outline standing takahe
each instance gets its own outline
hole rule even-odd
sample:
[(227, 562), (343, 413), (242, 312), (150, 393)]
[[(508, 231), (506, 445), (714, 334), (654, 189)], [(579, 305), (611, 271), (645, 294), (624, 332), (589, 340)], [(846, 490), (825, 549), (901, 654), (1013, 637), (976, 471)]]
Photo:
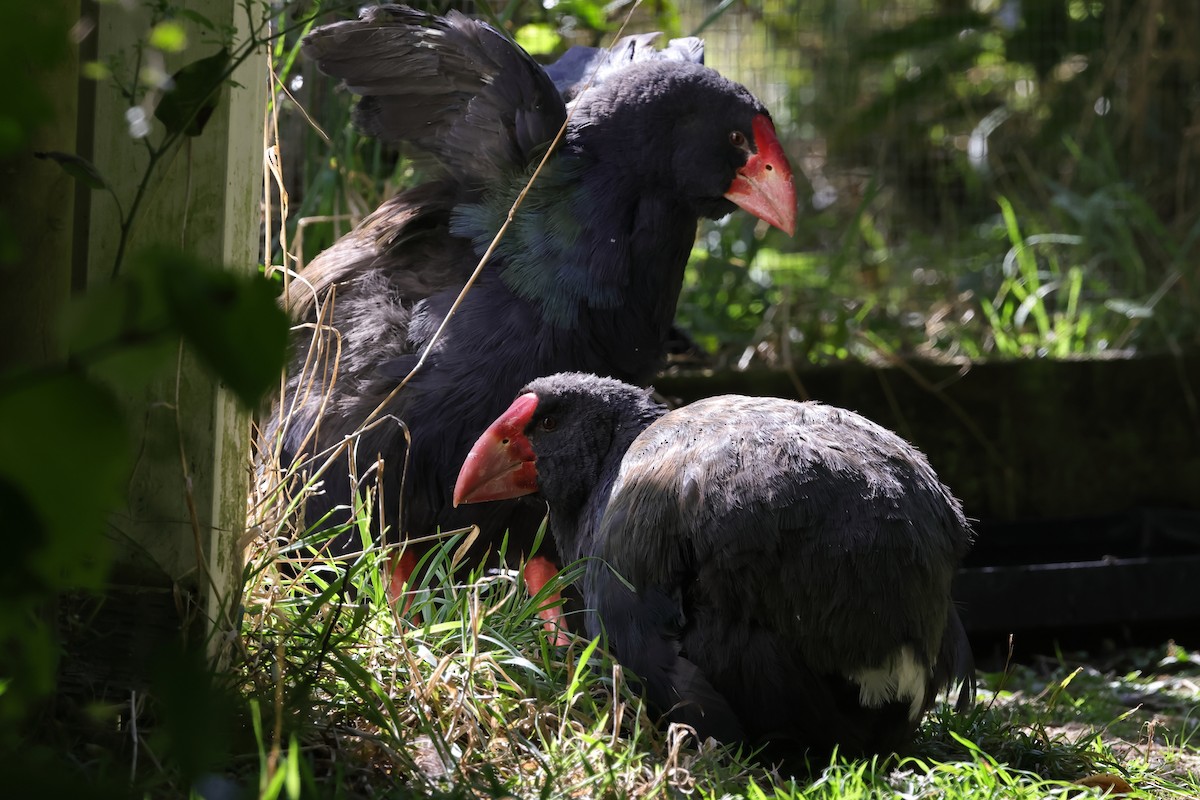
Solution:
[[(391, 198), (304, 269), (285, 297), (289, 310), (303, 322), (284, 395), (269, 430), (285, 464), (321, 453), (353, 436), (354, 464), (343, 458), (324, 473), (323, 491), (306, 502), (310, 525), (334, 510), (333, 521), (345, 521), (352, 470), (368, 486), (382, 476), (381, 516), (396, 539), (479, 523), (476, 558), (511, 529), (512, 545), (526, 553), (545, 511), (540, 503), (510, 501), (455, 511), (450, 502), (455, 475), (470, 445), (522, 385), (538, 376), (564, 370), (582, 370), (645, 383), (659, 366), (699, 217), (722, 217), (739, 206), (789, 233), (794, 229), (795, 199), (791, 171), (765, 107), (745, 89), (699, 64), (694, 48), (686, 44), (660, 58), (649, 57), (645, 41), (624, 44), (622, 59), (604, 59), (599, 84), (583, 92), (580, 64), (599, 63), (586, 49), (556, 71), (558, 81), (573, 99), (571, 118), (553, 78), (526, 53), (489, 25), (453, 12), (441, 18), (396, 5), (365, 8), (360, 18), (315, 29), (303, 40), (303, 54), (361, 98), (353, 115), (360, 128), (379, 139), (411, 143), (435, 157), (443, 176)], [(450, 321), (422, 369), (393, 397), (387, 398), (414, 365), (564, 122), (565, 134), (536, 179), (481, 277)], [(409, 577), (420, 548), (409, 547), (395, 567), (394, 587)], [(526, 580), (536, 592), (548, 577), (544, 562), (539, 577), (527, 568)], [(349, 550), (358, 538), (348, 534), (333, 542), (334, 549)]]
[(559, 551), (568, 561), (589, 557), (581, 583), (589, 637), (605, 631), (614, 656), (640, 677), (649, 702), (671, 720), (690, 724), (702, 738), (766, 746), (768, 757), (826, 756), (834, 746), (851, 756), (892, 752), (906, 745), (938, 691), (954, 680), (964, 681), (960, 709), (973, 698), (974, 674), (970, 648), (950, 596), (951, 580), (972, 536), (959, 504), (918, 451), (891, 432), (849, 411), (809, 402), (730, 396), (707, 399), (667, 413), (641, 389), (592, 375), (566, 374), (534, 380), (477, 441), (464, 463), (455, 490), (456, 504), (539, 494), (546, 500)]

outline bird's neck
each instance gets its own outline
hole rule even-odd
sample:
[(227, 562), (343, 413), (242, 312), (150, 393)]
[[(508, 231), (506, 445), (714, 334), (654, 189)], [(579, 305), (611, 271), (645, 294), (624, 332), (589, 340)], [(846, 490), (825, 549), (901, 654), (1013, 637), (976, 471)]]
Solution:
[[(687, 258), (695, 238), (696, 213), (655, 185), (646, 186), (643, 177), (604, 167), (606, 163), (577, 152), (557, 158), (537, 177), (494, 252), (502, 283), (513, 293), (538, 307), (544, 327), (543, 336), (553, 351), (564, 354), (564, 365), (574, 369), (586, 368), (636, 382), (645, 380), (660, 362), (663, 345), (675, 313)], [(470, 236), (479, 252), (486, 248), (502, 225), (523, 181), (515, 181), (504, 192), (494, 192), (478, 203), (457, 208), (452, 228), (456, 234)]]
[(664, 409), (647, 396), (641, 405), (625, 408), (610, 431), (607, 427), (602, 437), (611, 441), (609, 448), (601, 454), (594, 473), (588, 475), (587, 479), (574, 481), (574, 492), (548, 497), (551, 519), (551, 530), (565, 564), (596, 554), (598, 539), (601, 535), (600, 526), (625, 456), (635, 441), (651, 424), (665, 413)]

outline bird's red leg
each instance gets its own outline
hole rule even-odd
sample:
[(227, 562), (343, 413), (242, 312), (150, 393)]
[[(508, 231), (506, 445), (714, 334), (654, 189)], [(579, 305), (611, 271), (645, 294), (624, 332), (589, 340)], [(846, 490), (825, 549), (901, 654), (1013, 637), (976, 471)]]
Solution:
[[(544, 621), (544, 629), (553, 636), (553, 645), (566, 646), (569, 642), (562, 613), (562, 597), (558, 592), (554, 592), (546, 597), (547, 604), (537, 613)], [(554, 562), (543, 556), (534, 556), (528, 560), (524, 568), (524, 579), (530, 595), (535, 595), (541, 591), (548, 581), (556, 575), (558, 570)]]
[(397, 611), (401, 617), (406, 616), (412, 603), (413, 595), (405, 593), (405, 588), (417, 566), (418, 560), (414, 550), (406, 547), (397, 555), (392, 557), (391, 562), (389, 580), (389, 597), (394, 609), (403, 601), (403, 606)]

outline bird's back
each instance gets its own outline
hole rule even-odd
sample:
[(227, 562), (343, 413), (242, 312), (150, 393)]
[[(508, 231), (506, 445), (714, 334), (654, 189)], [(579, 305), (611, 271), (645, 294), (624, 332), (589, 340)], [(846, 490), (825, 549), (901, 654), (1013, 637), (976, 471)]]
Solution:
[(636, 587), (677, 587), (684, 624), (678, 638), (679, 655), (693, 664), (737, 712), (749, 741), (771, 740), (777, 748), (791, 740), (818, 751), (837, 743), (846, 752), (891, 751), (907, 739), (938, 688), (956, 676), (968, 678), (970, 661), (950, 599), (950, 584), (956, 565), (970, 543), (970, 532), (960, 507), (917, 450), (892, 433), (850, 412), (817, 404), (741, 397), (704, 400), (664, 416), (640, 435), (626, 455), (605, 515), (603, 555)]

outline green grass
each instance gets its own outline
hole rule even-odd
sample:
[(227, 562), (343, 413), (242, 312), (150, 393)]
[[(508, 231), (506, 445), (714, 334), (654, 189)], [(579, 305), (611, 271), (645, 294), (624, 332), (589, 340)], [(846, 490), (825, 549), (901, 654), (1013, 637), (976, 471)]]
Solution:
[(994, 215), (953, 237), (918, 230), (895, 229), (888, 205), (869, 192), (854, 215), (805, 214), (794, 242), (772, 231), (756, 240), (753, 221), (733, 217), (723, 223), (705, 224), (693, 253), (679, 306), (678, 322), (710, 353), (718, 366), (780, 368), (852, 360), (876, 363), (902, 357), (946, 361), (1100, 357), (1195, 347), (1197, 329), (1195, 286), (1188, 278), (1200, 233), (1200, 223), (1169, 230), (1131, 189), (1117, 185), (1083, 196), (1060, 193), (1051, 212), (998, 195), (993, 198)]
[[(392, 613), (380, 575), (387, 555), (364, 538), (364, 553), (337, 563), (309, 554), (314, 538), (297, 531), (281, 497), (257, 506), (252, 523), (262, 533), (247, 570), (238, 656), (232, 668), (253, 736), (224, 773), (259, 797), (769, 798), (1031, 798), (1100, 796), (1076, 781), (1108, 775), (1133, 785), (1132, 797), (1200, 797), (1200, 733), (1196, 733), (1200, 656), (1167, 648), (1127, 656), (1138, 663), (1084, 666), (1066, 657), (983, 675), (977, 708), (961, 716), (941, 706), (926, 722), (910, 755), (864, 762), (835, 758), (798, 781), (745, 754), (694, 741), (683, 730), (660, 730), (630, 688), (629, 679), (597, 643), (575, 638), (567, 648), (551, 647), (536, 615), (541, 599), (527, 597), (515, 568), (465, 575), (452, 569), (461, 534), (447, 535), (429, 558), (408, 615)], [(886, 195), (871, 187), (851, 215), (806, 215), (796, 242), (772, 232), (756, 238), (754, 221), (741, 214), (704, 228), (680, 303), (683, 327), (727, 363), (786, 364), (912, 354), (940, 358), (1071, 356), (1186, 339), (1192, 317), (1189, 295), (1172, 290), (1156, 314), (1138, 316), (1165, 283), (1136, 259), (1137, 233), (1157, 224), (1150, 211), (1123, 197), (1106, 207), (1099, 195), (1055, 197), (1064, 211), (1059, 219), (1000, 198), (994, 217), (969, 236), (950, 241), (894, 224)], [(414, 180), (413, 166), (350, 131), (345, 102), (324, 104), (332, 144), (307, 145), (283, 155), (302, 163), (302, 190), (280, 237), (293, 243), (299, 218), (310, 218), (302, 248), (310, 258), (351, 224), (314, 221), (329, 217), (361, 217), (400, 184)], [(1197, 239), (1189, 230), (1168, 235), (1170, 265), (1181, 268)], [(298, 560), (291, 571), (279, 569), (282, 557)]]
[(279, 491), (261, 496), (251, 523), (261, 534), (246, 570), (239, 657), (234, 667), (240, 696), (254, 725), (256, 751), (244, 755), (230, 773), (237, 785), (258, 787), (260, 797), (438, 797), (639, 798), (658, 797), (955, 798), (1098, 797), (1102, 788), (1081, 786), (1080, 780), (1128, 783), (1135, 797), (1200, 797), (1200, 655), (1175, 647), (1042, 659), (983, 674), (975, 708), (962, 715), (941, 704), (927, 719), (912, 750), (901, 757), (813, 765), (812, 774), (794, 777), (713, 742), (698, 745), (684, 729), (660, 730), (601, 643), (575, 637), (566, 648), (551, 645), (536, 613), (547, 594), (579, 574), (569, 568), (538, 597), (527, 596), (516, 565), (499, 553), (500, 568), (469, 573), (454, 569), (465, 532), (438, 537), (425, 559), (408, 614), (393, 613), (381, 575), (390, 554), (367, 536), (370, 498), (356, 510), (362, 552), (337, 561), (318, 555), (324, 535), (295, 529), (296, 501)]
[[(1098, 775), (1129, 782), (1136, 797), (1200, 797), (1200, 733), (1196, 733), (1200, 692), (1200, 655), (1172, 647), (1126, 653), (1095, 666), (1065, 656), (983, 675), (977, 706), (966, 715), (941, 706), (925, 722), (913, 751), (905, 757), (851, 762), (837, 758), (797, 780), (711, 742), (698, 746), (683, 730), (660, 731), (630, 688), (628, 678), (596, 642), (574, 637), (566, 648), (551, 646), (536, 614), (541, 599), (527, 596), (514, 568), (463, 576), (450, 569), (463, 534), (447, 536), (428, 559), (425, 581), (413, 589), (412, 613), (400, 618), (390, 610), (379, 574), (386, 554), (372, 546), (342, 565), (318, 557), (297, 575), (280, 570), (276, 545), (261, 547), (248, 569), (241, 657), (236, 667), (242, 696), (256, 711), (259, 752), (246, 758), (236, 780), (271, 797), (624, 797), (1027, 798), (1099, 796), (1074, 781)], [(286, 519), (264, 532), (264, 541), (288, 539)]]

